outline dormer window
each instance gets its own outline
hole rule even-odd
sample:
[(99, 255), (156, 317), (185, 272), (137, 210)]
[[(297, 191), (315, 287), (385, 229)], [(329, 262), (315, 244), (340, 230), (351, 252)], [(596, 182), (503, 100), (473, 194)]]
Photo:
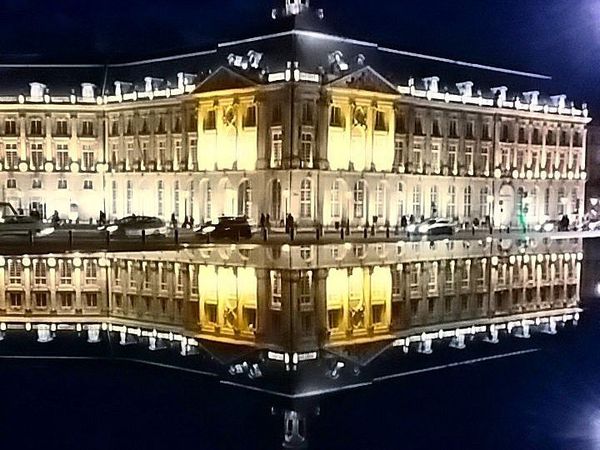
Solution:
[(164, 80), (157, 78), (149, 77), (144, 78), (145, 84), (145, 92), (151, 92), (155, 90), (160, 89), (164, 81)]
[(439, 91), (439, 81), (440, 81), (439, 77), (435, 76), (431, 77), (425, 78), (423, 80), (425, 87), (426, 90), (433, 93), (438, 93)]
[(472, 90), (474, 83), (470, 81), (466, 81), (468, 82), (458, 83), (456, 84), (457, 88), (458, 89), (460, 94), (464, 97), (472, 97)]
[(36, 82), (32, 82), (34, 83), (30, 83), (30, 97), (35, 100), (42, 100), (46, 92), (46, 85)]
[(185, 89), (186, 86), (191, 85), (193, 84), (196, 77), (196, 75), (180, 72), (177, 74), (178, 82), (178, 88), (181, 90)]
[(181, 133), (182, 131), (181, 118), (180, 116), (176, 116), (175, 119), (173, 130), (174, 133)]
[(91, 99), (95, 98), (95, 90), (96, 86), (94, 84), (88, 83), (83, 83), (81, 84), (82, 92), (82, 97), (85, 99)]

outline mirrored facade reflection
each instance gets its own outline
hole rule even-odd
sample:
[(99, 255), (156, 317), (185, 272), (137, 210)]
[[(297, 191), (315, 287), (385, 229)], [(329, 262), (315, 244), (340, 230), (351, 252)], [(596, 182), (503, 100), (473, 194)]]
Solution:
[[(216, 377), (223, 385), (254, 389), (273, 397), (273, 413), (282, 420), (286, 448), (306, 446), (307, 423), (318, 415), (318, 397), (324, 394), (366, 385), (414, 370), (429, 370), (432, 352), (447, 362), (458, 363), (505, 353), (530, 351), (529, 342), (540, 334), (555, 335), (562, 327), (575, 325), (580, 318), (580, 284), (583, 256), (582, 240), (454, 241), (306, 246), (216, 246), (172, 252), (148, 252), (0, 257), (0, 355), (88, 355), (131, 359)], [(378, 364), (378, 358), (385, 354), (397, 355), (394, 364)]]

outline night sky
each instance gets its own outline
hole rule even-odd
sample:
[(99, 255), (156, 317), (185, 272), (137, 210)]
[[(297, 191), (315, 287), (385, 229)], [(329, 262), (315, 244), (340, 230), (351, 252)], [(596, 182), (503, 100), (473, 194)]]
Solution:
[[(374, 41), (401, 49), (543, 73), (554, 76), (577, 104), (586, 101), (600, 113), (600, 0), (503, 0), (494, 2), (487, 0), (452, 1), (444, 0), (415, 1), (363, 0), (312, 0), (314, 6), (323, 7), (329, 24), (342, 35)], [(146, 56), (188, 50), (206, 48), (210, 43), (231, 37), (253, 35), (263, 21), (270, 21), (270, 9), (276, 0), (109, 0), (86, 2), (79, 0), (3, 0), (0, 15), (2, 26), (0, 33), (0, 61), (73, 62), (102, 62), (124, 55)]]

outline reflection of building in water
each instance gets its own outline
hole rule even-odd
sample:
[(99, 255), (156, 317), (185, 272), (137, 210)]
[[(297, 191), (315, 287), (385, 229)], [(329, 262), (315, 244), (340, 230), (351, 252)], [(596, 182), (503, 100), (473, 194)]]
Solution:
[(108, 321), (152, 329), (159, 328), (201, 339), (243, 344), (290, 352), (313, 351), (323, 347), (392, 339), (441, 327), (463, 327), (486, 319), (489, 324), (506, 321), (506, 317), (535, 318), (545, 311), (574, 308), (578, 305), (582, 249), (580, 241), (552, 241), (520, 243), (454, 242), (388, 244), (305, 247), (259, 247), (247, 246), (219, 247), (176, 252), (47, 257), (8, 257), (0, 260), (0, 308), (9, 320), (16, 318), (56, 322), (70, 317), (83, 321)]

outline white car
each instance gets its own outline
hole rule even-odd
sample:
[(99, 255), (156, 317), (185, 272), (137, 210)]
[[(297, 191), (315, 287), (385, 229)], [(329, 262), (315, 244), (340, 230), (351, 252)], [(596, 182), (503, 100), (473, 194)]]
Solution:
[(17, 213), (10, 203), (0, 202), (0, 235), (5, 234), (28, 234), (29, 232), (33, 232), (35, 236), (41, 237), (51, 235), (56, 230), (52, 225), (46, 224), (39, 218), (21, 215)]
[(407, 227), (407, 232), (412, 234), (429, 235), (454, 235), (456, 228), (456, 224), (451, 219), (441, 218), (436, 218), (434, 219), (428, 219), (419, 224), (412, 224)]

